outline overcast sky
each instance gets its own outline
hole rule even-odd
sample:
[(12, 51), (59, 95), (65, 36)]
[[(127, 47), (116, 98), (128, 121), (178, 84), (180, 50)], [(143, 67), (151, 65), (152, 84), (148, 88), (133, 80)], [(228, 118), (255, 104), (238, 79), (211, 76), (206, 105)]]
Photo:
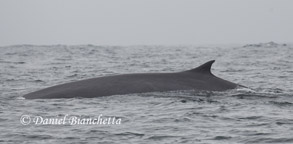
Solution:
[(293, 42), (293, 0), (0, 0), (0, 45), (29, 44), (84, 44), (107, 45), (126, 45), (149, 44), (175, 45), (222, 44), (238, 43), (239, 44), (254, 43), (271, 41), (280, 42)]

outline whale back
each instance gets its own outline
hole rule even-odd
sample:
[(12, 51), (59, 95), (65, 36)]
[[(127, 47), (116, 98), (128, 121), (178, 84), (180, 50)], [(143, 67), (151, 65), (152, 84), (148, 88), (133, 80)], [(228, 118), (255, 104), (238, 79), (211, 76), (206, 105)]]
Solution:
[(203, 64), (196, 68), (186, 71), (174, 73), (152, 73), (126, 74), (110, 76), (101, 77), (77, 81), (54, 86), (30, 93), (23, 96), (27, 99), (35, 99), (42, 98), (40, 99), (59, 98), (66, 98), (83, 97), (88, 98), (105, 96), (116, 95), (120, 95), (136, 93), (155, 92), (171, 91), (180, 90), (198, 90), (221, 91), (236, 88), (237, 84), (228, 81), (214, 76), (211, 72), (211, 67), (215, 60), (213, 60)]

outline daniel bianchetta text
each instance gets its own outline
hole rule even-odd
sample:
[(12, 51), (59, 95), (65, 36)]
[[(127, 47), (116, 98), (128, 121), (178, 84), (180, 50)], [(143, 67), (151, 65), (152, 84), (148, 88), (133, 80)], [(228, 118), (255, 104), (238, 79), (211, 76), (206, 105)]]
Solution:
[(39, 125), (120, 125), (122, 120), (120, 119), (122, 118), (112, 117), (106, 117), (101, 114), (96, 117), (89, 117), (75, 116), (73, 115), (71, 116), (67, 114), (63, 116), (52, 117), (38, 116), (22, 115), (20, 119), (20, 123), (24, 125), (30, 125), (28, 124)]

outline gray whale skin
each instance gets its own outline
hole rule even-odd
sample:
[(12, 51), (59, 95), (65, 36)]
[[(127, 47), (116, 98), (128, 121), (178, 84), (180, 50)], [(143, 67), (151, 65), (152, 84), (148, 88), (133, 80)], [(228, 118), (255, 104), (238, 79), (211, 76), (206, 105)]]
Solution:
[(46, 99), (69, 98), (81, 97), (88, 98), (99, 97), (104, 96), (119, 95), (135, 93), (156, 92), (170, 91), (183, 90), (196, 90), (219, 91), (223, 91), (236, 88), (238, 85), (234, 83), (224, 80), (215, 76), (211, 72), (211, 67), (215, 60), (212, 60), (196, 68), (189, 70), (180, 72), (170, 73), (146, 73), (128, 74), (109, 76), (95, 78), (72, 82), (59, 85), (47, 88), (34, 92), (22, 96), (27, 99)]

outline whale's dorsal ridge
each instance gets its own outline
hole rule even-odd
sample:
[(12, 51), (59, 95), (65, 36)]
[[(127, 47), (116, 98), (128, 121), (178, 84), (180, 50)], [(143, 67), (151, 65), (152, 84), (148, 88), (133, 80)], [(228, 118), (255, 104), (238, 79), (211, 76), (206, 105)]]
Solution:
[(223, 91), (237, 88), (238, 85), (232, 82), (227, 81), (217, 77), (211, 74), (211, 66), (216, 61), (212, 60), (198, 67), (191, 70), (181, 72), (169, 73), (165, 72), (161, 73), (121, 74), (122, 75), (100, 77), (83, 80), (78, 81), (54, 86), (44, 89), (27, 94), (23, 96), (26, 99), (45, 99), (68, 98), (75, 98), (79, 97), (88, 98), (109, 96), (116, 95), (126, 95), (138, 93), (161, 92), (187, 90), (195, 90), (195, 92), (208, 91)]
[(216, 61), (214, 60), (210, 60), (212, 61), (209, 61), (201, 65), (200, 66), (190, 70), (188, 71), (193, 72), (200, 73), (209, 74), (213, 74), (211, 72), (211, 68), (212, 64)]

